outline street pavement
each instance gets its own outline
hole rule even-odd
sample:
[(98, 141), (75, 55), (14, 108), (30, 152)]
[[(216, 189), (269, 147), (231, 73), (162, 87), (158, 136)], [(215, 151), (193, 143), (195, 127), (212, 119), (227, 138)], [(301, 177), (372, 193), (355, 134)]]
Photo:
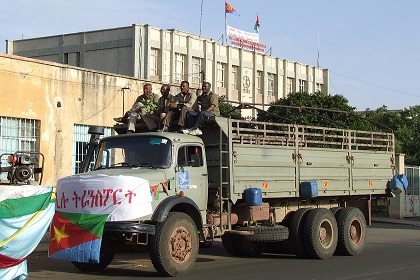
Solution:
[[(400, 224), (420, 227), (420, 217), (407, 217), (403, 219), (398, 219), (386, 217), (373, 217), (372, 219), (372, 223), (383, 223)], [(47, 232), (39, 244), (34, 251), (35, 252), (40, 253), (44, 252), (46, 253), (48, 252), (49, 240), (49, 232)]]

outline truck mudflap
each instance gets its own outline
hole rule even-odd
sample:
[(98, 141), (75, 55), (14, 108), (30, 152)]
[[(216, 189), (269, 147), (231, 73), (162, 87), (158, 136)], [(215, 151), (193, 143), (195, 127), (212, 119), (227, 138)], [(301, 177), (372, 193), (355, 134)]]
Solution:
[(107, 222), (104, 227), (104, 231), (124, 232), (137, 233), (141, 233), (154, 235), (155, 233), (155, 225), (151, 224), (143, 224), (131, 222)]

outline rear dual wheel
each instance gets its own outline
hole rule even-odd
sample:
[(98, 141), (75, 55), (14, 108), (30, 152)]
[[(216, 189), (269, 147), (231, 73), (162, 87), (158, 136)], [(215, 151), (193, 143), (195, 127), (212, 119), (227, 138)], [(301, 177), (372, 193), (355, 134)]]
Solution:
[(322, 208), (311, 209), (305, 220), (303, 237), (306, 251), (309, 257), (312, 258), (327, 259), (331, 257), (334, 253), (337, 247), (338, 235), (338, 229), (337, 222), (333, 214), (330, 210)]
[(347, 207), (342, 209), (338, 213), (337, 221), (338, 223), (339, 233), (338, 238), (337, 253), (349, 256), (353, 256), (361, 254), (364, 249), (366, 240), (366, 222), (365, 218), (363, 214), (358, 208), (351, 207)]

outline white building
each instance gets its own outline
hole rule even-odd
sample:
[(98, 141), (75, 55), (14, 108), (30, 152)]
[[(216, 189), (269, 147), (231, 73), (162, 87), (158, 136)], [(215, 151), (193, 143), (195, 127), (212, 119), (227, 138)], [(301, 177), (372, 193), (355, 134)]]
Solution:
[[(199, 88), (203, 79), (210, 81), (214, 92), (221, 96), (225, 95), (228, 100), (246, 103), (267, 104), (285, 96), (292, 92), (304, 91), (309, 93), (322, 92), (329, 95), (329, 74), (328, 70), (256, 52), (248, 51), (237, 47), (222, 45), (211, 38), (201, 37), (197, 35), (174, 29), (161, 29), (146, 25), (135, 24), (127, 27), (59, 35), (46, 37), (11, 41), (7, 40), (6, 53), (10, 54), (60, 63), (123, 75), (154, 82), (178, 84), (183, 80), (189, 80), (191, 88)], [(256, 118), (256, 111), (250, 111), (245, 114)]]

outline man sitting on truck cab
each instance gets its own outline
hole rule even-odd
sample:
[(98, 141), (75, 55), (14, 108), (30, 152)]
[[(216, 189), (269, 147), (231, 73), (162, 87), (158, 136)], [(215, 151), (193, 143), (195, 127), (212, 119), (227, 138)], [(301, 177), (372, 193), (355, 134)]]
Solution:
[(164, 126), (162, 131), (168, 131), (170, 125), (174, 119), (178, 119), (177, 123), (179, 127), (178, 130), (181, 131), (186, 127), (186, 118), (187, 112), (198, 110), (197, 101), (197, 97), (195, 93), (191, 93), (189, 87), (189, 81), (182, 81), (180, 85), (181, 92), (175, 96), (174, 102), (170, 103), (169, 106), (170, 110), (168, 111), (164, 120), (163, 119)]
[(167, 128), (166, 117), (167, 115), (170, 110), (169, 106), (171, 102), (174, 102), (174, 96), (170, 94), (170, 85), (168, 84), (163, 84), (161, 87), (161, 96), (158, 100), (157, 109), (153, 115), (151, 114), (147, 114), (142, 116), (143, 121), (147, 124), (149, 130), (155, 130), (161, 127), (161, 124), (163, 124), (165, 129), (166, 126)]
[(202, 88), (203, 92), (198, 98), (198, 102), (201, 106), (201, 110), (199, 112), (193, 111), (189, 111), (187, 114), (187, 120), (189, 128), (182, 131), (186, 134), (197, 135), (201, 135), (202, 131), (199, 128), (204, 122), (207, 118), (208, 119), (213, 116), (220, 116), (218, 101), (218, 96), (210, 91), (212, 85), (208, 82), (203, 82)]
[(148, 114), (154, 114), (158, 106), (158, 96), (152, 92), (152, 83), (145, 83), (143, 87), (143, 94), (136, 99), (131, 109), (126, 112), (123, 117), (114, 118), (115, 121), (121, 123), (127, 123), (128, 121), (128, 126), (127, 133), (131, 133), (135, 132), (135, 125), (138, 120), (143, 119), (145, 122), (149, 130), (154, 130), (156, 123), (147, 119), (141, 117)]

